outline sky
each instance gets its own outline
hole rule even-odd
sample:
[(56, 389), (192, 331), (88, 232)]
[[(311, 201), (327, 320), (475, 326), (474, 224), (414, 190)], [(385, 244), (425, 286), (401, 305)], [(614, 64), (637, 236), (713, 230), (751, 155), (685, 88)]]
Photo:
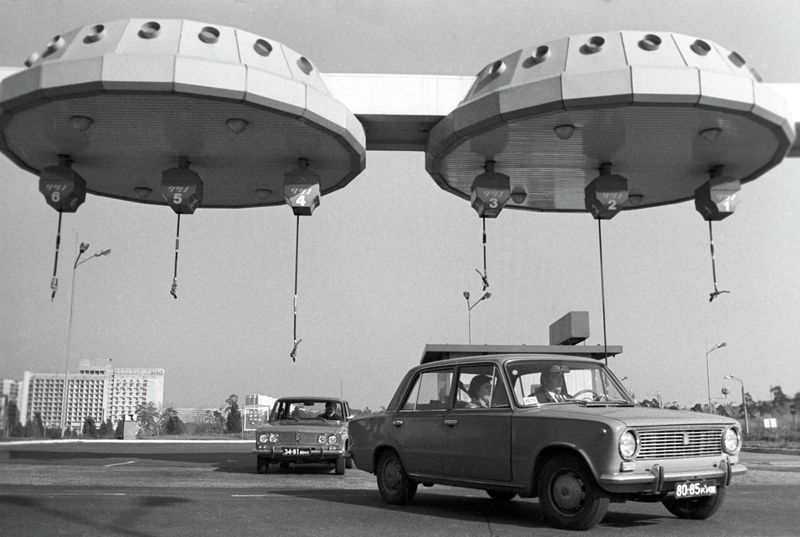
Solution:
[[(406, 370), (418, 363), (426, 343), (467, 343), (469, 331), (465, 289), (479, 297), (482, 283), (475, 269), (482, 268), (481, 222), (469, 203), (440, 189), (424, 169), (424, 152), (368, 151), (365, 170), (345, 188), (322, 197), (320, 208), (301, 221), (297, 361), (292, 363), (295, 218), (288, 206), (245, 209), (201, 209), (182, 219), (178, 300), (169, 295), (173, 275), (175, 216), (171, 209), (89, 195), (76, 214), (64, 215), (58, 294), (49, 300), (57, 217), (38, 191), (38, 178), (0, 156), (0, 378), (21, 379), (24, 371), (59, 373), (76, 370), (79, 359), (112, 360), (114, 367), (165, 368), (164, 405), (176, 407), (221, 407), (229, 394), (344, 395), (355, 408), (386, 406)], [(527, 46), (573, 35), (616, 30), (668, 31), (706, 38), (743, 55), (767, 83), (800, 83), (800, 4), (792, 0), (751, 3), (720, 1), (403, 1), (141, 1), (133, 2), (0, 0), (0, 66), (19, 67), (54, 36), (81, 26), (131, 18), (181, 18), (240, 28), (277, 41), (308, 57), (324, 73), (380, 73), (472, 76), (493, 60)], [(706, 401), (706, 352), (720, 341), (727, 345), (708, 354), (712, 398), (725, 386), (738, 403), (740, 384), (722, 379), (729, 373), (740, 378), (755, 399), (768, 399), (771, 386), (780, 385), (787, 394), (800, 393), (800, 372), (795, 341), (800, 314), (800, 159), (794, 158), (745, 185), (735, 214), (714, 226), (718, 287), (732, 291), (708, 303), (713, 287), (707, 225), (691, 202), (622, 213), (603, 225), (607, 342), (625, 349), (608, 363), (640, 400), (656, 393), (683, 406)], [(604, 343), (597, 225), (590, 215), (506, 210), (488, 223), (487, 267), (493, 296), (471, 310), (472, 343), (548, 344), (549, 325), (569, 311), (590, 311), (590, 344)], [(113, 253), (82, 264), (77, 270), (69, 351), (67, 345), (72, 261), (79, 242), (91, 243), (88, 255), (109, 247)]]

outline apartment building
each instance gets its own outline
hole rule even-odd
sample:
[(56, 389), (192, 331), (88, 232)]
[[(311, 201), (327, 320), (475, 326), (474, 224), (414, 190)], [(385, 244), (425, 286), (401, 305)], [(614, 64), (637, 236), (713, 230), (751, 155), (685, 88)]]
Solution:
[(25, 371), (20, 385), (18, 399), (20, 422), (24, 424), (33, 417), (35, 412), (40, 412), (44, 426), (50, 428), (61, 427), (63, 415), (65, 426), (74, 430), (81, 428), (86, 417), (93, 417), (98, 425), (110, 418), (114, 423), (121, 418), (133, 416), (139, 403), (154, 402), (158, 407), (163, 406), (164, 370), (157, 368), (113, 368), (111, 359), (102, 361), (81, 360), (78, 373), (68, 373), (65, 392), (65, 373), (38, 373)]

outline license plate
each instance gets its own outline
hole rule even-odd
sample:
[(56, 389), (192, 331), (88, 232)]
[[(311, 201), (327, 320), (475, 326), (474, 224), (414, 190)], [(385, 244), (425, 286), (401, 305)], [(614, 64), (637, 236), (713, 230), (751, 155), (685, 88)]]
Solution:
[(285, 448), (283, 451), (283, 455), (290, 456), (306, 456), (311, 455), (311, 450), (306, 448)]
[(675, 490), (675, 498), (687, 498), (716, 495), (717, 491), (717, 485), (708, 483), (701, 481), (690, 481), (677, 484)]

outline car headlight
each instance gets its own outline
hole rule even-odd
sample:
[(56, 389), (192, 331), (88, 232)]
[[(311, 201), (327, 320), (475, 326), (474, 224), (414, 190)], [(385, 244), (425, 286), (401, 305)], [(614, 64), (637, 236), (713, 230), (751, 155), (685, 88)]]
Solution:
[(327, 440), (328, 444), (334, 444), (338, 442), (338, 436), (334, 434), (332, 434), (328, 436)]
[(268, 435), (266, 434), (260, 434), (258, 438), (258, 443), (266, 443), (268, 439)]
[(738, 428), (734, 427), (730, 427), (724, 432), (723, 439), (723, 448), (725, 452), (729, 454), (733, 454), (737, 452), (741, 445), (741, 437)]
[(269, 439), (268, 439), (270, 443), (277, 443), (278, 439), (278, 434), (276, 433), (270, 433), (269, 435)]
[(327, 436), (324, 434), (320, 434), (318, 437), (318, 443), (321, 444), (325, 444), (327, 441)]
[(627, 430), (619, 436), (618, 447), (620, 456), (626, 460), (632, 460), (636, 453), (638, 446), (638, 440), (633, 431)]

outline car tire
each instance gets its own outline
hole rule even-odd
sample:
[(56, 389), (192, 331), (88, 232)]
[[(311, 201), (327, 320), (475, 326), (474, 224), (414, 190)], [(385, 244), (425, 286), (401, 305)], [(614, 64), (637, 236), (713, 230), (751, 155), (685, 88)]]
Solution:
[(344, 454), (336, 459), (335, 464), (335, 475), (344, 475), (345, 471), (346, 463)]
[(571, 454), (562, 454), (553, 457), (545, 463), (540, 474), (538, 485), (538, 497), (546, 518), (550, 524), (559, 528), (575, 530), (586, 530), (593, 527), (602, 520), (608, 510), (609, 496), (600, 488), (586, 464), (578, 456)]
[(501, 502), (510, 501), (518, 495), (516, 493), (507, 491), (491, 490), (486, 490), (486, 492), (493, 500)]
[(377, 469), (377, 481), (379, 492), (386, 503), (394, 505), (404, 505), (410, 503), (415, 496), (418, 484), (410, 479), (407, 475), (399, 457), (394, 451), (387, 451), (380, 458)]
[(268, 473), (269, 467), (269, 463), (268, 459), (261, 457), (257, 457), (257, 474), (264, 474)]
[(686, 519), (703, 520), (709, 518), (718, 511), (724, 500), (725, 496), (725, 487), (719, 486), (716, 495), (693, 498), (677, 499), (673, 496), (666, 497), (661, 501), (668, 511), (679, 518)]

